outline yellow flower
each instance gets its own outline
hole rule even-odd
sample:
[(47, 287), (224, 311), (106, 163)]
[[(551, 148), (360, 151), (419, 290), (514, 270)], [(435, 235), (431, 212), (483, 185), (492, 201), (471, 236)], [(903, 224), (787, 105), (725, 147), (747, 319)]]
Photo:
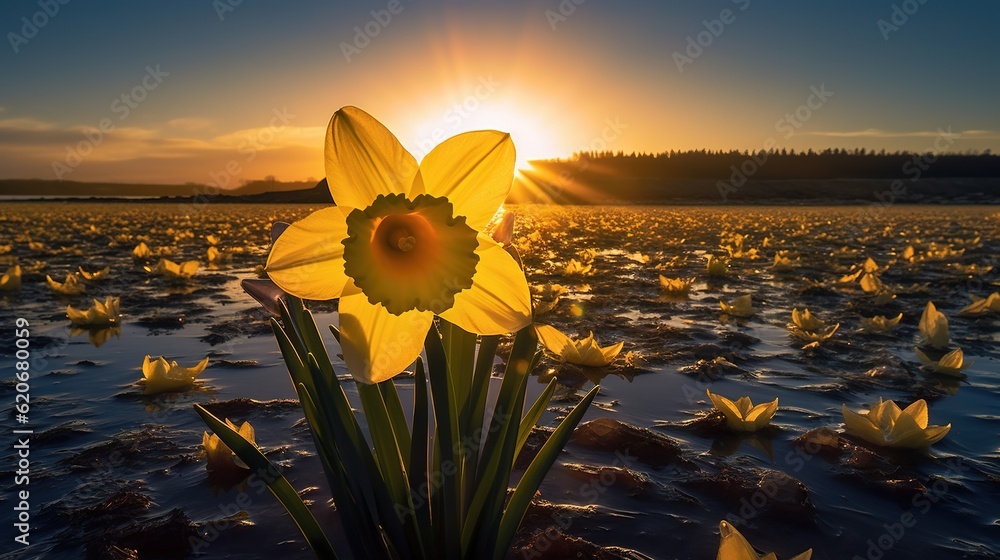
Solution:
[(0, 291), (15, 291), (20, 289), (21, 285), (21, 281), (22, 271), (20, 265), (12, 265), (0, 278)]
[(503, 212), (502, 218), (498, 221), (494, 223), (490, 233), (491, 237), (498, 243), (506, 247), (512, 245), (513, 241), (513, 234), (515, 219), (515, 214), (512, 212)]
[(82, 267), (78, 267), (79, 272), (85, 280), (90, 281), (98, 281), (106, 279), (110, 273), (110, 267), (105, 267), (101, 269), (94, 272), (89, 272), (85, 271)]
[(801, 259), (797, 258), (793, 259), (787, 256), (776, 253), (772, 268), (776, 271), (781, 272), (790, 271), (799, 265)]
[(800, 311), (793, 307), (792, 316), (793, 323), (788, 325), (793, 337), (806, 342), (822, 342), (827, 340), (833, 336), (839, 328), (839, 323), (827, 327), (827, 323), (815, 316), (807, 309)]
[[(248, 466), (226, 446), (216, 434), (209, 434), (206, 430), (203, 434), (202, 444), (206, 453), (207, 463), (207, 471), (216, 472), (234, 471), (238, 469), (249, 470)], [(254, 427), (247, 421), (238, 427), (227, 418), (225, 422), (231, 428), (252, 444), (256, 445)]]
[(898, 325), (904, 315), (901, 313), (894, 318), (890, 319), (885, 316), (877, 316), (870, 318), (861, 317), (862, 328), (864, 331), (872, 333), (889, 333)]
[(77, 295), (81, 293), (85, 290), (85, 286), (78, 281), (78, 277), (75, 273), (67, 274), (66, 280), (62, 283), (53, 280), (50, 275), (46, 275), (46, 279), (51, 289), (57, 293), (65, 295)]
[(148, 355), (144, 358), (142, 369), (145, 381), (145, 387), (144, 394), (152, 394), (164, 392), (181, 390), (192, 385), (196, 377), (202, 373), (209, 361), (208, 356), (191, 368), (179, 367), (176, 361), (168, 362), (165, 358), (161, 357), (154, 361)]
[(67, 307), (67, 315), (73, 324), (81, 326), (109, 326), (117, 324), (120, 319), (120, 315), (119, 308), (120, 298), (107, 296), (103, 303), (94, 298), (94, 305), (88, 309), (84, 310), (78, 310), (69, 305)]
[(957, 377), (963, 377), (961, 371), (971, 366), (972, 363), (964, 363), (964, 352), (959, 348), (947, 353), (936, 361), (931, 358), (925, 353), (918, 348), (914, 348), (916, 354), (923, 364), (936, 373)]
[(140, 242), (133, 250), (132, 254), (134, 259), (145, 259), (149, 258), (152, 254), (150, 249), (145, 242)]
[(213, 265), (223, 263), (226, 259), (227, 255), (215, 246), (213, 245), (207, 249), (206, 258), (208, 262)]
[(220, 241), (219, 237), (213, 234), (208, 234), (205, 238), (208, 243), (213, 246), (218, 245)]
[(563, 275), (585, 275), (590, 273), (593, 267), (593, 264), (583, 264), (575, 259), (570, 259), (563, 271)]
[(842, 404), (842, 411), (847, 431), (873, 444), (886, 447), (913, 448), (925, 448), (942, 439), (950, 429), (951, 425), (941, 426), (928, 426), (928, 411), (925, 399), (918, 400), (902, 411), (892, 400), (885, 401), (880, 397), (877, 403), (864, 415), (853, 412)]
[(991, 312), (997, 313), (1000, 312), (1000, 292), (995, 292), (984, 298), (976, 298), (972, 303), (961, 310), (958, 314), (961, 316), (979, 316)]
[(753, 308), (750, 294), (745, 294), (734, 299), (731, 304), (720, 299), (720, 307), (723, 313), (737, 317), (743, 318), (752, 316), (755, 312)]
[(725, 276), (728, 274), (729, 266), (729, 260), (723, 257), (717, 257), (714, 255), (708, 255), (707, 260), (707, 271), (709, 276)]
[(867, 271), (860, 279), (860, 286), (865, 293), (874, 294), (884, 293), (884, 292), (888, 291), (888, 287), (884, 284), (878, 276)]
[(512, 332), (531, 323), (531, 302), (526, 278), (514, 258), (484, 231), (508, 195), (513, 179), (515, 152), (509, 134), (493, 131), (468, 132), (449, 138), (428, 153), (419, 165), (384, 125), (356, 107), (345, 107), (334, 114), (328, 129), (325, 151), (327, 181), (337, 206), (322, 209), (291, 225), (274, 243), (265, 270), (281, 289), (300, 298), (322, 300), (338, 298), (342, 351), (350, 373), (359, 381), (372, 384), (394, 377), (417, 358), (435, 314), (469, 332), (490, 335)]
[(201, 265), (197, 260), (189, 260), (178, 264), (168, 259), (161, 259), (155, 267), (144, 267), (147, 271), (151, 273), (165, 276), (172, 279), (185, 279), (193, 277)]
[(950, 340), (948, 324), (948, 320), (944, 314), (938, 311), (932, 302), (928, 302), (919, 322), (919, 329), (924, 338), (925, 344), (930, 347), (942, 349), (947, 348)]
[(706, 390), (707, 395), (719, 411), (725, 416), (727, 425), (732, 430), (744, 432), (754, 432), (768, 425), (778, 408), (778, 399), (754, 406), (748, 396), (744, 396), (734, 401)]
[(603, 348), (598, 345), (592, 333), (586, 338), (578, 341), (573, 340), (552, 326), (537, 324), (535, 330), (542, 345), (551, 352), (561, 357), (561, 359), (572, 364), (583, 366), (596, 367), (606, 366), (613, 362), (622, 350), (624, 341)]
[[(755, 550), (736, 528), (725, 521), (721, 521), (720, 526), (720, 535), (721, 539), (717, 556), (717, 560), (776, 560), (776, 555), (772, 552), (762, 557), (758, 555)], [(796, 556), (790, 560), (811, 560), (812, 548)]]
[(659, 275), (660, 288), (669, 294), (678, 295), (688, 294), (694, 282), (695, 278), (690, 278), (684, 279), (679, 277), (677, 278), (668, 278), (662, 275)]

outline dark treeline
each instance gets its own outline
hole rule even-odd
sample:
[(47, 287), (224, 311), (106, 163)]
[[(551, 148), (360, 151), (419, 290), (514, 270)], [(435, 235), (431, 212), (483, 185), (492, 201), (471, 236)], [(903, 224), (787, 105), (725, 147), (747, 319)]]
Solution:
[(574, 154), (572, 158), (549, 161), (595, 173), (608, 173), (639, 178), (663, 179), (697, 179), (728, 180), (738, 173), (753, 180), (820, 179), (838, 179), (951, 178), (955, 177), (984, 178), (1000, 177), (1000, 155), (991, 154), (988, 150), (981, 153), (946, 153), (942, 154), (903, 152), (870, 151), (860, 148), (852, 150), (835, 149), (799, 151), (785, 149), (755, 152), (694, 150), (690, 151), (672, 151), (659, 153), (581, 152)]

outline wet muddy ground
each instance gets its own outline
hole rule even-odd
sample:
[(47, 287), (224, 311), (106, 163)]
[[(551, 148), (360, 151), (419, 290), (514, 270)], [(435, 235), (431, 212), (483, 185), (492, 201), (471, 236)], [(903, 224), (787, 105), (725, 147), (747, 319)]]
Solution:
[[(542, 424), (550, 428), (595, 381), (603, 391), (546, 481), (518, 539), (517, 557), (627, 557), (629, 548), (653, 558), (714, 558), (720, 520), (728, 519), (757, 547), (786, 559), (811, 546), (815, 558), (995, 558), (1000, 546), (1000, 321), (997, 314), (969, 318), (957, 315), (976, 296), (985, 297), (1000, 287), (1000, 213), (993, 207), (798, 208), (526, 207), (509, 208), (519, 214), (515, 241), (537, 293), (537, 319), (578, 337), (593, 332), (602, 346), (625, 340), (623, 355), (612, 367), (591, 371), (544, 360), (529, 399), (554, 375), (562, 384)], [(266, 256), (270, 223), (307, 216), (307, 206), (50, 203), (11, 203), (0, 210), (0, 270), (18, 262), (24, 271), (22, 290), (1, 296), (0, 323), (10, 329), (18, 316), (31, 322), (32, 531), (30, 548), (0, 558), (178, 558), (193, 553), (215, 558), (312, 557), (286, 514), (257, 480), (217, 480), (208, 476), (200, 451), (203, 426), (191, 404), (208, 402), (215, 413), (255, 425), (258, 443), (307, 499), (335, 541), (339, 530), (312, 442), (267, 323), (268, 315), (238, 288), (241, 278), (255, 277)], [(932, 424), (952, 424), (951, 432), (927, 452), (882, 451), (843, 434), (841, 403), (860, 411), (882, 396), (904, 404), (926, 398)], [(925, 372), (915, 354), (920, 313), (929, 300), (948, 316), (952, 341), (973, 364), (960, 381)], [(756, 402), (779, 398), (780, 408), (770, 427), (751, 436), (733, 436), (720, 426), (705, 389), (734, 398), (747, 394)], [(143, 396), (140, 366), (146, 353), (191, 365), (207, 355), (212, 358), (195, 391)], [(124, 325), (110, 332), (72, 330), (64, 310), (107, 296), (120, 296)], [(787, 330), (793, 307), (804, 308), (841, 327), (831, 339), (808, 349)], [(46, 274), (60, 281), (81, 265), (87, 272), (110, 266), (110, 278), (89, 283), (81, 296), (58, 296), (46, 285)], [(880, 266), (879, 277), (896, 298), (879, 298), (839, 279), (856, 271), (869, 256)], [(187, 281), (171, 281), (143, 270), (160, 258), (201, 260), (199, 272)], [(861, 333), (861, 318), (901, 314), (904, 318), (890, 335)], [(723, 316), (719, 304), (750, 293), (756, 313), (745, 320)], [(0, 508), (12, 508), (14, 457), (5, 443)], [(689, 296), (671, 297), (660, 290), (658, 276), (696, 278)], [(14, 376), (9, 368), (0, 383), (6, 425), (13, 426)], [(708, 278), (706, 255), (733, 256), (728, 276)], [(786, 272), (771, 266), (778, 251), (798, 252), (798, 261)], [(321, 323), (336, 322), (335, 304), (316, 303)], [(209, 234), (224, 256), (220, 263), (208, 265)], [(155, 256), (136, 261), (131, 249), (144, 241)], [(0, 360), (12, 362), (14, 347), (0, 347)], [(404, 376), (397, 382), (405, 399), (411, 383)]]

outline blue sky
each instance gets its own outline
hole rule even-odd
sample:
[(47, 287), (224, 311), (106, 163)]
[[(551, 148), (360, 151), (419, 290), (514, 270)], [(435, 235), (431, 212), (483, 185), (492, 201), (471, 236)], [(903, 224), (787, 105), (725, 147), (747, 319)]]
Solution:
[[(944, 131), (951, 131), (950, 150), (998, 149), (1000, 113), (993, 103), (1000, 86), (997, 64), (1000, 3), (924, 1), (766, 2), (759, 0), (724, 0), (675, 2), (586, 0), (488, 1), (376, 0), (349, 4), (313, 1), (100, 2), (7, 1), (0, 9), (5, 41), (0, 50), (0, 176), (148, 182), (207, 182), (234, 160), (241, 171), (229, 174), (233, 182), (273, 175), (288, 181), (322, 176), (322, 133), (331, 114), (342, 105), (358, 105), (379, 118), (418, 156), (436, 139), (473, 128), (511, 130), (523, 158), (566, 156), (577, 150), (758, 149), (770, 139), (787, 148), (855, 147), (927, 150)], [(816, 87), (832, 93), (827, 99), (809, 98)], [(99, 135), (102, 122), (112, 127)]]

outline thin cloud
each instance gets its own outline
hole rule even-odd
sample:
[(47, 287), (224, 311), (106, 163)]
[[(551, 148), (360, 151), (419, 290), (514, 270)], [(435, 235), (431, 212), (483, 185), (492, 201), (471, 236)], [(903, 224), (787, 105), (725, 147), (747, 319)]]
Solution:
[(1000, 134), (996, 131), (984, 130), (968, 130), (957, 132), (951, 132), (939, 130), (899, 132), (871, 128), (858, 131), (815, 131), (801, 133), (806, 135), (841, 138), (912, 138), (948, 136), (974, 136), (978, 138), (999, 138)]

